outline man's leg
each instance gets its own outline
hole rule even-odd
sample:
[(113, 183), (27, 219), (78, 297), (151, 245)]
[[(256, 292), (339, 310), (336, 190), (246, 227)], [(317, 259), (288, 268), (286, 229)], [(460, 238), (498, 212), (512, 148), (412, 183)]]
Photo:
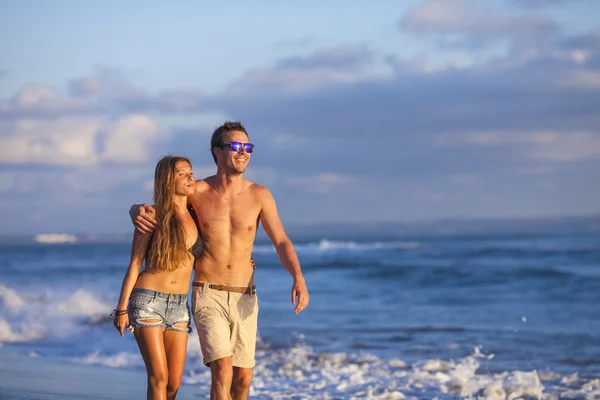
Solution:
[(250, 388), (253, 376), (253, 368), (255, 364), (255, 355), (257, 328), (258, 306), (258, 298), (254, 295), (236, 293), (232, 296), (236, 298), (233, 303), (237, 306), (231, 310), (233, 322), (231, 333), (232, 339), (234, 365), (231, 392), (232, 399), (236, 400), (248, 398)]
[(224, 291), (218, 291), (211, 289), (207, 289), (208, 283), (204, 283), (203, 289), (195, 286), (192, 293), (193, 299), (193, 318), (197, 330), (204, 361), (211, 370), (211, 394), (210, 399), (230, 399), (230, 392), (233, 373), (232, 360), (232, 351), (230, 338), (231, 332), (228, 319), (229, 309), (229, 293)]
[(253, 368), (247, 368), (233, 367), (233, 375), (231, 387), (231, 391), (230, 391), (232, 400), (246, 400), (248, 397), (250, 387), (253, 376)]
[(233, 374), (232, 357), (226, 357), (210, 362), (209, 364), (211, 371), (211, 391), (210, 400), (231, 400), (230, 393), (232, 382)]

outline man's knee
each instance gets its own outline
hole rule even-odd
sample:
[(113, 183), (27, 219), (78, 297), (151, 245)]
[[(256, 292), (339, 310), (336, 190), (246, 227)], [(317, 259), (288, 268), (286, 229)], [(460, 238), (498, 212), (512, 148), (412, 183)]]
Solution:
[(234, 372), (232, 382), (232, 386), (240, 388), (246, 388), (250, 387), (252, 381), (253, 375), (253, 369), (249, 368), (236, 368)]
[(213, 381), (217, 381), (223, 383), (227, 383), (231, 382), (233, 374), (233, 368), (231, 362), (231, 358), (227, 357), (210, 362), (211, 374)]

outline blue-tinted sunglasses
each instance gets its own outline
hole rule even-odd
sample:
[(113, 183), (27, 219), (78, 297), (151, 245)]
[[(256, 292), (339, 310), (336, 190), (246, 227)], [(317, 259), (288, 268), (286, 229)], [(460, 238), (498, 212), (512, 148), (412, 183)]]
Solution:
[(223, 144), (222, 148), (229, 147), (232, 151), (237, 152), (241, 152), (242, 148), (248, 153), (252, 153), (255, 146), (251, 143), (233, 142), (228, 142)]

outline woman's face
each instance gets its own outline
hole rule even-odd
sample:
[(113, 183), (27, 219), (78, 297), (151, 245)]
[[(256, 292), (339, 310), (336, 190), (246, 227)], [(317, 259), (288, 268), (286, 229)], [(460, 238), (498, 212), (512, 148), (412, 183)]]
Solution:
[(175, 195), (188, 196), (194, 193), (195, 189), (195, 182), (191, 166), (188, 162), (184, 161), (180, 161), (176, 163), (175, 172)]

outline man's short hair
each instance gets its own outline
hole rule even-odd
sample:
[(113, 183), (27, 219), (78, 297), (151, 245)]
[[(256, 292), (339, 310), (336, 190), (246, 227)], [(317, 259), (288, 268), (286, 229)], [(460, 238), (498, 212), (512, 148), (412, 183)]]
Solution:
[(242, 124), (238, 121), (226, 121), (224, 124), (216, 128), (212, 135), (211, 140), (211, 153), (213, 157), (215, 164), (217, 164), (217, 160), (213, 150), (215, 147), (222, 148), (225, 142), (225, 135), (232, 131), (240, 131), (246, 134), (249, 139), (248, 133)]

